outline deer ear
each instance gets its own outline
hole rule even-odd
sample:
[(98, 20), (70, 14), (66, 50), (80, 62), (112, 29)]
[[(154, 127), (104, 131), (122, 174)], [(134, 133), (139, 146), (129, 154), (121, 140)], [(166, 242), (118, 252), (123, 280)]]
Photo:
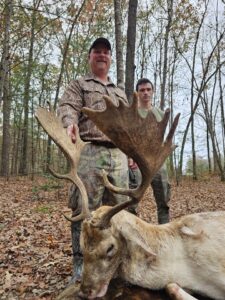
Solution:
[(196, 239), (201, 238), (203, 234), (203, 233), (202, 229), (200, 232), (200, 230), (198, 231), (195, 229), (189, 227), (185, 225), (180, 229), (181, 231), (181, 233), (190, 237), (192, 237)]
[[(138, 222), (136, 219), (135, 222), (130, 214), (124, 214), (123, 219), (123, 226), (120, 227), (119, 231), (122, 236), (126, 241), (129, 248), (129, 244), (137, 250), (135, 252), (139, 255), (145, 255), (146, 259), (149, 260), (154, 260), (157, 256), (153, 249), (152, 249), (150, 244), (148, 240), (146, 239), (145, 238), (145, 233), (141, 230), (138, 227)], [(119, 223), (118, 221), (117, 224)]]
[(132, 241), (129, 241), (133, 243), (134, 243), (137, 250), (135, 250), (141, 254), (142, 252), (145, 256), (145, 259), (150, 260), (154, 259), (157, 255), (156, 254), (153, 250), (149, 244), (150, 243), (146, 241), (144, 237), (140, 232), (140, 231), (135, 229), (133, 230), (132, 231)]
[(138, 253), (143, 253), (145, 255), (145, 259), (147, 262), (151, 262), (154, 261), (157, 256), (155, 252), (153, 250), (146, 242), (141, 239), (143, 238), (136, 238), (135, 243), (137, 244), (135, 245), (137, 249), (136, 251), (140, 252)]

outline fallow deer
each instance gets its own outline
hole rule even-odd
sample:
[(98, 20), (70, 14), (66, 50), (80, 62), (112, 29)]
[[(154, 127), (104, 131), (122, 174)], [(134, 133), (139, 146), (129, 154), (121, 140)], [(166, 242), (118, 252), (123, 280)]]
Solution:
[(225, 299), (225, 212), (211, 212), (188, 215), (164, 225), (152, 225), (131, 214), (124, 209), (140, 200), (155, 174), (175, 147), (171, 142), (180, 116), (176, 116), (165, 141), (163, 139), (169, 117), (168, 109), (162, 121), (158, 122), (150, 111), (145, 119), (138, 114), (137, 103), (137, 96), (135, 95), (131, 107), (121, 103), (116, 107), (109, 98), (105, 97), (106, 107), (105, 111), (94, 111), (84, 107), (83, 111), (112, 141), (121, 150), (136, 161), (142, 173), (142, 181), (139, 187), (133, 190), (125, 190), (114, 186), (107, 180), (107, 174), (103, 174), (105, 186), (113, 192), (131, 196), (131, 200), (124, 202), (113, 207), (103, 206), (91, 213), (88, 208), (88, 198), (85, 189), (76, 172), (76, 168), (79, 158), (79, 151), (86, 145), (79, 138), (74, 146), (59, 121), (52, 112), (39, 108), (36, 115), (42, 126), (67, 156), (71, 164), (71, 172), (67, 175), (56, 174), (52, 169), (53, 174), (60, 178), (67, 178), (78, 186), (83, 197), (83, 207), (80, 215), (69, 219), (74, 222), (83, 219), (81, 238), (80, 240), (84, 258), (83, 270), (80, 295), (85, 298), (92, 299), (103, 296), (106, 292), (110, 281), (113, 277), (118, 276), (133, 284), (152, 289), (159, 289), (167, 287), (168, 291), (177, 299), (195, 299), (180, 288), (183, 288), (219, 300)]

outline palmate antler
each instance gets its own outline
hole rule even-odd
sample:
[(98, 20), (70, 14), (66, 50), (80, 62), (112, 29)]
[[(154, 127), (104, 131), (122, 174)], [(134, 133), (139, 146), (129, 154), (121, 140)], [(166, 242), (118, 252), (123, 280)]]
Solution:
[(103, 175), (105, 186), (113, 192), (130, 196), (131, 200), (124, 202), (113, 207), (98, 221), (93, 226), (105, 228), (109, 226), (110, 219), (118, 212), (123, 209), (138, 202), (151, 182), (154, 176), (163, 164), (165, 160), (175, 148), (176, 146), (172, 144), (172, 139), (179, 120), (179, 113), (175, 118), (165, 141), (165, 143), (163, 140), (170, 113), (169, 108), (165, 113), (164, 118), (159, 123), (156, 119), (154, 115), (150, 110), (145, 119), (138, 114), (138, 100), (137, 95), (135, 92), (132, 105), (128, 106), (120, 101), (118, 106), (115, 106), (109, 97), (105, 96), (106, 109), (103, 111), (97, 111), (87, 108), (83, 108), (82, 111), (98, 126), (101, 131), (111, 139), (114, 144), (137, 163), (140, 169), (142, 176), (142, 183), (137, 189), (129, 190), (120, 188), (113, 186), (108, 180), (106, 172)]
[[(141, 198), (155, 175), (162, 165), (169, 154), (174, 150), (176, 146), (172, 144), (172, 139), (178, 123), (179, 113), (175, 118), (165, 141), (163, 139), (169, 117), (170, 111), (166, 110), (163, 120), (158, 123), (154, 115), (150, 110), (146, 118), (143, 118), (138, 114), (137, 95), (135, 92), (132, 105), (128, 106), (120, 101), (118, 106), (115, 106), (109, 97), (105, 96), (106, 108), (104, 111), (97, 111), (87, 108), (81, 110), (98, 126), (100, 130), (110, 138), (114, 144), (137, 163), (142, 174), (142, 182), (138, 188), (132, 190), (123, 189), (113, 186), (108, 180), (106, 172), (103, 175), (105, 186), (113, 192), (130, 196), (131, 200), (119, 204), (111, 208), (98, 220), (93, 219), (92, 225), (97, 227), (104, 228), (108, 227), (110, 223), (110, 218), (121, 210), (138, 202)], [(90, 214), (88, 207), (88, 197), (84, 186), (77, 174), (77, 167), (82, 149), (85, 143), (81, 141), (77, 127), (77, 137), (75, 145), (72, 143), (61, 123), (53, 111), (41, 108), (36, 111), (36, 117), (42, 126), (64, 153), (70, 162), (71, 168), (70, 173), (63, 175), (58, 174), (51, 170), (54, 176), (61, 178), (68, 179), (74, 183), (80, 191), (83, 202), (81, 214), (68, 220), (76, 222), (89, 216)]]
[(66, 217), (68, 220), (76, 222), (90, 216), (90, 212), (88, 206), (88, 198), (86, 190), (81, 180), (77, 174), (77, 168), (79, 161), (81, 152), (86, 143), (80, 139), (78, 127), (76, 127), (76, 142), (77, 143), (73, 144), (70, 138), (67, 134), (65, 129), (63, 127), (61, 121), (57, 117), (52, 109), (47, 110), (47, 108), (40, 107), (35, 111), (35, 116), (41, 125), (48, 134), (53, 140), (60, 148), (63, 152), (69, 161), (70, 165), (70, 170), (68, 174), (61, 175), (57, 173), (49, 167), (49, 169), (54, 176), (58, 178), (65, 179), (69, 180), (77, 186), (81, 194), (82, 199), (83, 203), (81, 213), (77, 216), (70, 218)]

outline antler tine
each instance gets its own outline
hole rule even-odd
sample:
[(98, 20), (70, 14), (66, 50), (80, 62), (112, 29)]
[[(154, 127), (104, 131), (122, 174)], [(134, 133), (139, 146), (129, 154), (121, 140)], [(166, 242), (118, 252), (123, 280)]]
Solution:
[[(171, 142), (172, 144), (172, 140), (177, 126), (179, 121), (180, 113), (178, 113), (175, 118), (170, 129), (166, 139), (167, 142)], [(176, 147), (177, 146), (174, 146), (174, 150)]]
[(158, 122), (153, 114), (150, 110), (148, 114), (144, 119), (139, 115), (137, 107), (137, 94), (134, 93), (133, 105), (129, 106), (120, 101), (117, 107), (112, 102), (110, 98), (106, 96), (104, 97), (106, 104), (106, 109), (102, 111), (97, 111), (87, 108), (83, 108), (83, 112), (98, 126), (100, 130), (110, 138), (116, 146), (135, 161), (138, 165), (142, 174), (142, 181), (139, 187), (135, 189), (124, 189), (113, 186), (108, 180), (107, 176), (104, 172), (103, 177), (105, 186), (113, 192), (130, 196), (132, 200), (116, 205), (97, 223), (93, 226), (105, 227), (109, 226), (109, 222), (112, 216), (122, 209), (136, 203), (140, 200), (155, 174), (160, 168), (169, 154), (173, 151), (175, 147), (172, 143), (172, 139), (177, 125), (178, 123), (179, 115), (176, 116), (165, 142), (163, 140), (166, 128), (169, 118), (170, 111), (168, 109), (165, 113), (162, 121)]
[(45, 108), (40, 107), (35, 111), (35, 116), (43, 128), (47, 133), (59, 147), (63, 152), (69, 161), (70, 165), (70, 171), (64, 175), (56, 173), (53, 169), (49, 167), (50, 172), (56, 177), (61, 179), (65, 179), (69, 180), (76, 185), (79, 190), (81, 194), (82, 202), (82, 206), (81, 213), (74, 217), (70, 218), (65, 216), (69, 221), (76, 222), (85, 218), (89, 216), (90, 212), (88, 206), (88, 198), (86, 190), (84, 186), (77, 173), (77, 168), (79, 161), (81, 152), (86, 143), (80, 139), (78, 127), (76, 127), (76, 142), (77, 143), (73, 144), (70, 138), (67, 134), (60, 121), (57, 117), (52, 109), (48, 110)]
[(170, 114), (170, 110), (171, 109), (167, 108), (164, 114), (164, 117), (161, 122), (162, 122), (162, 126), (163, 130), (162, 133), (162, 137), (163, 139), (166, 129), (169, 119)]

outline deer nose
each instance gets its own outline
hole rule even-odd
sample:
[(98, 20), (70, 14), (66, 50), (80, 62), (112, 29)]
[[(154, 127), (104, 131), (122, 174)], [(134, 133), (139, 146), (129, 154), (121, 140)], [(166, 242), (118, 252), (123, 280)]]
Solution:
[(93, 289), (87, 286), (88, 287), (82, 286), (80, 288), (79, 297), (83, 298), (84, 299), (94, 299), (93, 297), (94, 291)]

